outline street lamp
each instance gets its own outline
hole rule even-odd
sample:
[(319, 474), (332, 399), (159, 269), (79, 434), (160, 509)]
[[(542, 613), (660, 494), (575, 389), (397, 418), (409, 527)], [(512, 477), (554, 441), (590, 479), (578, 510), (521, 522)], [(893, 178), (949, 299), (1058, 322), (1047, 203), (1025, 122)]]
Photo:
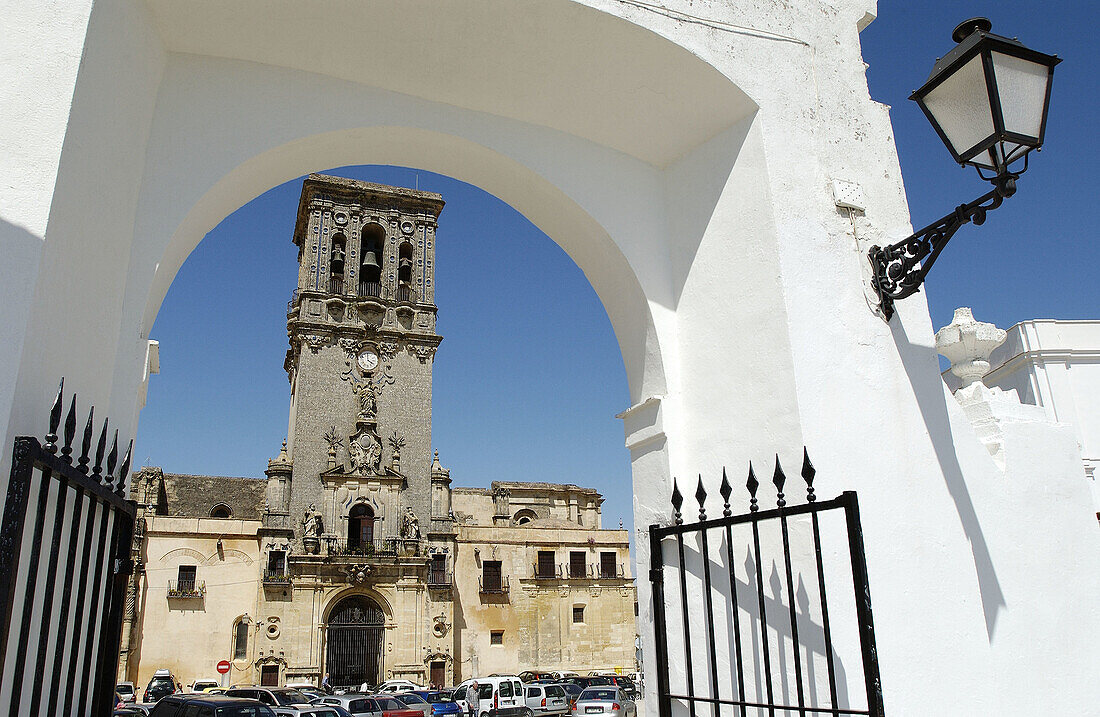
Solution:
[[(991, 23), (987, 18), (974, 18), (961, 23), (951, 35), (957, 46), (936, 62), (928, 81), (909, 98), (916, 101), (957, 162), (975, 167), (980, 177), (994, 185), (991, 191), (897, 243), (884, 247), (872, 246), (868, 253), (873, 269), (872, 284), (879, 297), (882, 313), (888, 321), (894, 313), (893, 302), (916, 293), (934, 262), (953, 234), (965, 223), (983, 224), (987, 212), (999, 207), (1005, 198), (1014, 195), (1016, 179), (1027, 169), (1029, 152), (1043, 145), (1053, 71), (1060, 58), (1029, 49), (1017, 41), (990, 33)], [(1009, 169), (1022, 158), (1024, 165)]]

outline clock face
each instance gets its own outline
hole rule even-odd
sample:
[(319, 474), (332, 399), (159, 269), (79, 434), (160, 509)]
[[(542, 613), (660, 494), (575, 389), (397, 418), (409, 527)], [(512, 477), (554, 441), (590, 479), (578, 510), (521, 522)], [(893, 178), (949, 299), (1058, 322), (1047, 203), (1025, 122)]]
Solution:
[(372, 349), (368, 348), (360, 352), (357, 359), (357, 362), (360, 368), (365, 371), (373, 371), (377, 366), (379, 361), (377, 353)]

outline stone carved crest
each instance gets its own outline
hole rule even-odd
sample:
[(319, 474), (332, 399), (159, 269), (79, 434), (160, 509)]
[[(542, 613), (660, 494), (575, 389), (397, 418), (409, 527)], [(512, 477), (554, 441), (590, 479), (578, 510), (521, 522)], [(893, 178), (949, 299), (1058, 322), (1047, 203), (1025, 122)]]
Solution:
[(434, 635), (440, 638), (445, 637), (451, 627), (446, 620), (446, 615), (441, 613), (434, 617), (432, 630)]
[(396, 355), (400, 347), (398, 341), (381, 341), (376, 344), (381, 357), (387, 360), (392, 360)]
[[(373, 571), (373, 566), (366, 564), (351, 564), (346, 571), (350, 583), (362, 584)], [(355, 608), (352, 615), (352, 620), (357, 622), (365, 620), (358, 613), (362, 612), (358, 608)]]
[(429, 345), (413, 344), (408, 347), (423, 364), (428, 358), (433, 357), (437, 347)]
[(364, 429), (357, 434), (349, 437), (348, 449), (353, 473), (378, 475), (382, 451), (381, 442), (377, 435), (372, 431)]

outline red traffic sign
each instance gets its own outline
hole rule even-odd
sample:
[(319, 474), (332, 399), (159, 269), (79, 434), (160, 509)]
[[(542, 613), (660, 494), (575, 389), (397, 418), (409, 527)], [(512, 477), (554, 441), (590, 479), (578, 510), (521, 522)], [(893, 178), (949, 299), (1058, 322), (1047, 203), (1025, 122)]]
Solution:
[(227, 674), (230, 670), (231, 666), (230, 662), (226, 660), (223, 660), (218, 663), (216, 667), (217, 671), (221, 674)]

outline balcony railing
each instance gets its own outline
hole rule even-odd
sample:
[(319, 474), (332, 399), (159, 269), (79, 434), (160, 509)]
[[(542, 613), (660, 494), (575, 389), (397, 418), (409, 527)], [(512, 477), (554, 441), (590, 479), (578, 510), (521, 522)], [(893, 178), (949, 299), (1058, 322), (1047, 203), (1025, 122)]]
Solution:
[(167, 594), (168, 598), (179, 599), (202, 599), (205, 595), (206, 589), (204, 581), (189, 580), (177, 581), (169, 580)]
[(288, 316), (292, 314), (297, 308), (299, 304), (300, 298), (300, 293), (299, 289), (295, 289), (292, 293), (291, 299), (288, 302), (287, 308), (287, 312)]
[(356, 541), (333, 537), (326, 539), (328, 554), (333, 556), (392, 557), (397, 555), (399, 546), (405, 542), (398, 538), (381, 538), (366, 542), (357, 540)]
[(428, 584), (429, 588), (450, 588), (452, 585), (452, 577), (449, 572), (440, 570), (429, 570), (428, 579)]
[(510, 592), (509, 576), (503, 576), (498, 580), (490, 580), (486, 582), (483, 575), (478, 577), (479, 591), (482, 594), (506, 594)]
[(358, 295), (361, 297), (381, 297), (382, 293), (382, 282), (360, 281)]
[(334, 294), (344, 294), (344, 280), (342, 276), (330, 276), (328, 284), (328, 292)]
[(396, 299), (398, 302), (411, 303), (415, 302), (415, 294), (414, 290), (411, 286), (403, 285), (398, 285), (396, 293)]
[(533, 575), (536, 580), (557, 580), (563, 577), (562, 569), (560, 565), (541, 565), (536, 562), (533, 566)]
[(290, 529), (290, 517), (288, 513), (273, 512), (269, 511), (263, 514), (262, 519), (262, 526), (265, 528)]
[(593, 576), (602, 579), (622, 579), (626, 577), (625, 567), (621, 562), (613, 566), (605, 566), (601, 563), (592, 566)]
[(291, 581), (290, 575), (284, 567), (280, 569), (265, 569), (263, 577), (263, 581), (265, 585), (289, 585)]

